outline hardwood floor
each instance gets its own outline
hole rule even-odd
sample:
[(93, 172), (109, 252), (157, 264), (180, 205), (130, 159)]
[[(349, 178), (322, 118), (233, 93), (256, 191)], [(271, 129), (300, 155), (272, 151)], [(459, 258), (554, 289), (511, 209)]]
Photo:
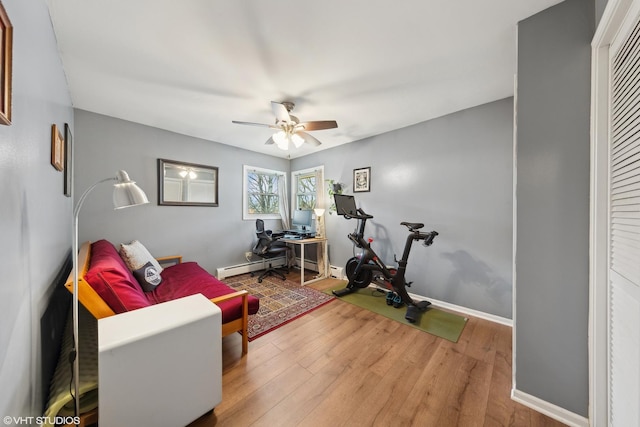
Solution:
[[(204, 416), (192, 423), (189, 427), (224, 426), (484, 426), (560, 426), (564, 425), (511, 400), (511, 328), (480, 319), (470, 318), (458, 343), (449, 342), (344, 302), (336, 300), (250, 343), (248, 356), (241, 358), (240, 335), (223, 338), (223, 400), (214, 413)], [(337, 281), (329, 279), (310, 285), (318, 289), (325, 289), (334, 285)], [(289, 279), (295, 280), (294, 273), (290, 273)]]

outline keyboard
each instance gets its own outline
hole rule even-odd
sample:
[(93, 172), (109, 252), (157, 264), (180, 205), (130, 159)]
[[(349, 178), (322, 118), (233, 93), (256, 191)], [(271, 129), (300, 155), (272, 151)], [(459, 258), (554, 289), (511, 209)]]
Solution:
[(282, 237), (285, 239), (298, 240), (303, 238), (303, 236), (291, 234), (286, 234)]

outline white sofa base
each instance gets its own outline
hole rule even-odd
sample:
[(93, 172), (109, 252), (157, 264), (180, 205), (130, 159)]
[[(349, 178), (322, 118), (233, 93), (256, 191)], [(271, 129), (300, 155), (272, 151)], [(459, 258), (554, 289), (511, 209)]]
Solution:
[(186, 425), (213, 409), (222, 401), (221, 309), (199, 294), (98, 320), (99, 380), (99, 427), (146, 426), (173, 427)]

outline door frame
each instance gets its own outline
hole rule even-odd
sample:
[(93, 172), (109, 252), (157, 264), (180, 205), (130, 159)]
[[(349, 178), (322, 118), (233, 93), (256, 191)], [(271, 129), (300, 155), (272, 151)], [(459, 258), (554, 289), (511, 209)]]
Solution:
[(590, 214), (589, 335), (589, 418), (591, 426), (608, 425), (609, 415), (609, 390), (608, 386), (609, 342), (609, 246), (609, 118), (610, 106), (609, 65), (610, 47), (618, 33), (628, 25), (640, 10), (640, 0), (609, 0), (593, 38), (592, 45), (591, 151)]

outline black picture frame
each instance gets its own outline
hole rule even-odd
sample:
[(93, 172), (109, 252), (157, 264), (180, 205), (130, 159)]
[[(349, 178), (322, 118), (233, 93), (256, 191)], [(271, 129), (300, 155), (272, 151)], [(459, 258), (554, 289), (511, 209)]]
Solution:
[(72, 193), (71, 189), (72, 185), (73, 171), (72, 158), (72, 133), (69, 125), (65, 122), (64, 129), (65, 138), (64, 161), (64, 196), (71, 197)]
[(364, 167), (364, 168), (353, 169), (353, 192), (369, 192), (371, 189), (371, 167)]

